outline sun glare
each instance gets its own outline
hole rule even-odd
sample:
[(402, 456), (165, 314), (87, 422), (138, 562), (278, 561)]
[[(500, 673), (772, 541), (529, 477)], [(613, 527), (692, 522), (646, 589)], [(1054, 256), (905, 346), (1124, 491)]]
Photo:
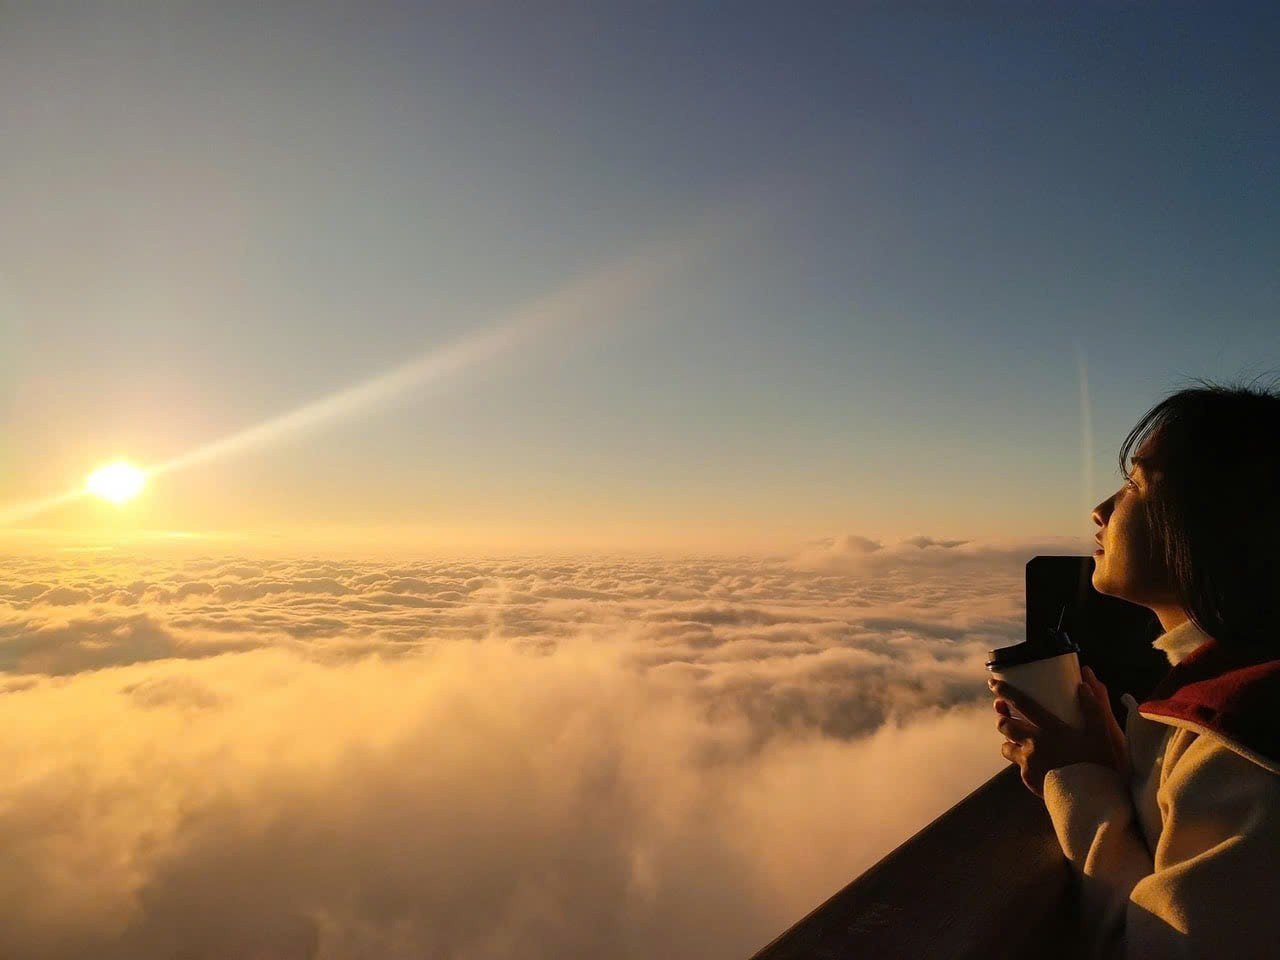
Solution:
[(122, 504), (134, 498), (142, 489), (145, 483), (145, 475), (143, 471), (125, 461), (120, 460), (99, 468), (91, 473), (87, 479), (85, 488), (87, 492), (118, 505)]

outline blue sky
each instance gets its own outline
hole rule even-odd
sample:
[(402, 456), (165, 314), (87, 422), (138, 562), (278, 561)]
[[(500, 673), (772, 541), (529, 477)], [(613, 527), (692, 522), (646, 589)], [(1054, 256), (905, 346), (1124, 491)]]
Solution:
[[(1089, 535), (1088, 508), (1113, 490), (1117, 443), (1145, 409), (1190, 377), (1237, 378), (1278, 370), (1279, 140), (1273, 114), (1280, 78), (1272, 48), (1280, 17), (1266, 5), (888, 5), (593, 5), (406, 7), (370, 4), (265, 12), (250, 5), (6, 7), (0, 75), (0, 404), (1, 502), (56, 493), (111, 455), (156, 463), (366, 379), (669, 237), (692, 217), (747, 205), (752, 225), (598, 318), (341, 420), (159, 480), (125, 519), (87, 506), (30, 524), (78, 529), (100, 523), (292, 538), (306, 531), (414, 547), (778, 547), (848, 531), (878, 538)], [(1080, 376), (1086, 370), (1092, 438), (1084, 440)]]

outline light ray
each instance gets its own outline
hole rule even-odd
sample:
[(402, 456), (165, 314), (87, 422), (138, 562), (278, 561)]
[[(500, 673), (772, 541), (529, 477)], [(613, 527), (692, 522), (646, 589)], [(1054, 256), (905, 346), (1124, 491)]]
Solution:
[(1092, 411), (1088, 380), (1087, 362), (1083, 346), (1077, 339), (1074, 343), (1077, 362), (1081, 431), (1082, 455), (1082, 475), (1085, 515), (1089, 515), (1094, 505), (1094, 479)]
[(286, 435), (305, 431), (386, 403), (415, 387), (454, 375), (486, 359), (492, 358), (559, 326), (567, 326), (617, 311), (630, 297), (652, 286), (671, 265), (662, 262), (662, 258), (639, 256), (601, 270), (532, 303), (518, 308), (481, 332), (469, 334), (448, 345), (433, 350), (365, 382), (344, 389), (285, 414), (204, 445), (150, 468), (149, 475), (164, 474), (271, 444)]
[[(590, 322), (597, 328), (617, 319), (623, 306), (678, 271), (686, 271), (699, 259), (731, 236), (750, 226), (751, 212), (741, 208), (700, 215), (681, 228), (625, 257), (561, 287), (553, 293), (508, 311), (485, 329), (425, 353), (372, 379), (340, 390), (287, 413), (200, 446), (144, 470), (146, 477), (163, 475), (267, 446), (290, 434), (307, 431), (388, 402), (415, 387), (446, 378), (559, 328), (567, 333)], [(0, 525), (8, 525), (84, 497), (83, 488), (50, 498), (18, 504), (0, 512)]]
[(82, 486), (67, 491), (61, 494), (45, 498), (16, 503), (0, 511), (0, 526), (8, 526), (31, 518), (83, 498), (88, 494)]

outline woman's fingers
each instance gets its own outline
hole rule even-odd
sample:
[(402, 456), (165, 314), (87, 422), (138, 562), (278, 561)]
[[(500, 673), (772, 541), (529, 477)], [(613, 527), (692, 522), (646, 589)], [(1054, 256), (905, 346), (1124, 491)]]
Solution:
[(1082, 697), (1082, 706), (1106, 732), (1111, 745), (1117, 768), (1123, 770), (1127, 763), (1127, 739), (1112, 709), (1106, 686), (1097, 677), (1089, 667), (1085, 666), (1082, 670), (1082, 678), (1094, 697)]
[(1109, 705), (1110, 701), (1108, 690), (1105, 686), (1087, 666), (1082, 671), (1082, 678), (1086, 684), (1093, 693), (1100, 703)]
[(997, 697), (1008, 701), (1017, 712), (1037, 726), (1044, 728), (1056, 725), (1060, 725), (1062, 721), (1027, 694), (1003, 681), (996, 680), (991, 682), (991, 688)]
[(1099, 713), (1106, 719), (1107, 725), (1119, 731), (1119, 726), (1110, 705), (1110, 698), (1107, 688), (1096, 676), (1089, 667), (1083, 667), (1082, 672), (1082, 678), (1093, 694), (1095, 702), (1099, 709)]
[(1106, 718), (1103, 705), (1100, 701), (1095, 689), (1083, 682), (1079, 688), (1079, 700), (1081, 708), (1087, 717), (1104, 728), (1106, 727)]
[(998, 731), (1009, 740), (1022, 741), (1030, 738), (1036, 733), (1037, 727), (1031, 723), (1003, 714), (996, 725)]
[(1105, 685), (1093, 672), (1090, 668), (1086, 666), (1082, 670), (1082, 678), (1097, 695), (1105, 702), (1109, 702), (1109, 694)]
[(1105, 715), (1118, 727), (1114, 714), (1110, 707), (1110, 697), (1107, 687), (1096, 676), (1089, 667), (1084, 667), (1082, 673), (1083, 678), (1093, 691), (1099, 704), (1103, 706)]

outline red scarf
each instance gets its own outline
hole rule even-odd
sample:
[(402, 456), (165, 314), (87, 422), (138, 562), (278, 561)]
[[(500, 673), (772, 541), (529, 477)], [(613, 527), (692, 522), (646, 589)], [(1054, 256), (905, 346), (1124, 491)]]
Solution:
[(1274, 650), (1231, 648), (1211, 637), (1173, 666), (1145, 702), (1138, 704), (1139, 712), (1185, 721), (1202, 727), (1260, 757), (1268, 768), (1280, 774), (1280, 661)]

